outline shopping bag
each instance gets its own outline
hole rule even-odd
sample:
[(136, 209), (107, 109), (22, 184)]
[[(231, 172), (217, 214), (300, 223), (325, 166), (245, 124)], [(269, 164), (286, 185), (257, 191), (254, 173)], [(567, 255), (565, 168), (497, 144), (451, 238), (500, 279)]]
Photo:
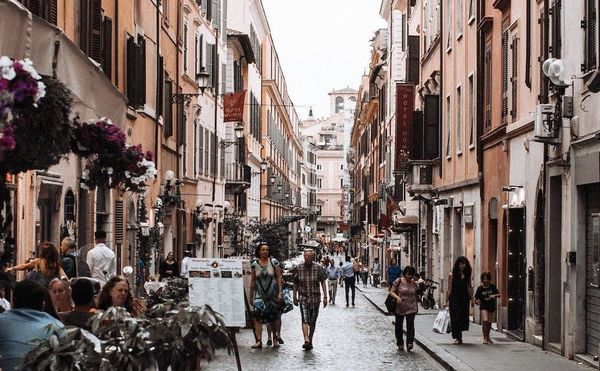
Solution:
[(446, 333), (450, 320), (450, 318), (449, 313), (447, 309), (442, 309), (438, 314), (433, 324), (433, 332), (436, 333)]
[(396, 299), (389, 294), (384, 303), (388, 312), (391, 314), (394, 314), (396, 309)]

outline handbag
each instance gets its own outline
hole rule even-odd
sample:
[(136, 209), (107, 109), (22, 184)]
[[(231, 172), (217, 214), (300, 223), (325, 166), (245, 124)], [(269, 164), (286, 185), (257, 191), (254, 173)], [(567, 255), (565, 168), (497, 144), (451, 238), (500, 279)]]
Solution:
[(394, 314), (396, 309), (396, 305), (397, 303), (395, 298), (390, 294), (389, 293), (384, 303), (388, 312), (391, 314)]
[(288, 287), (285, 287), (283, 290), (284, 297), (283, 310), (282, 308), (283, 313), (287, 313), (291, 311), (294, 307), (290, 291)]

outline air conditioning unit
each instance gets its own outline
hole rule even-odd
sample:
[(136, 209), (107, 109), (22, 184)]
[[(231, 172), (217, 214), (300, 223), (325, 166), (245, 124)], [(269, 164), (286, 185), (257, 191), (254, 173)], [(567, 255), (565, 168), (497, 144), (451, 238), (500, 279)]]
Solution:
[(541, 104), (536, 107), (535, 111), (534, 132), (534, 140), (539, 142), (556, 143), (560, 143), (560, 132), (556, 126), (557, 124), (555, 120), (555, 105), (551, 104)]

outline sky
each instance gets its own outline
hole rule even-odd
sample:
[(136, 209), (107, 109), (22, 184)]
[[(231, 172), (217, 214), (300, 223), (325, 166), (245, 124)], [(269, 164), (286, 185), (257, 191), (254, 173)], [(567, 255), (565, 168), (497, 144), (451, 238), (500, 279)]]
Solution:
[(379, 15), (380, 0), (262, 0), (278, 55), (287, 83), (290, 96), (301, 119), (308, 117), (309, 106), (312, 106), (314, 117), (329, 117), (329, 92), (334, 89), (349, 87), (357, 90), (363, 73), (368, 67), (370, 51), (370, 42), (376, 30), (385, 27), (385, 22)]

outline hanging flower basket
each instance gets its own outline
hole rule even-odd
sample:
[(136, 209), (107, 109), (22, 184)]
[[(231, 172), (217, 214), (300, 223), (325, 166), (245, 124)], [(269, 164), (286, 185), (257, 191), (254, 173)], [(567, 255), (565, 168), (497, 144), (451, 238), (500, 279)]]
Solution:
[(101, 119), (84, 122), (76, 122), (73, 135), (72, 150), (76, 155), (83, 157), (87, 157), (95, 155), (103, 159), (120, 158), (126, 147), (126, 138), (124, 133), (108, 119), (102, 117)]

